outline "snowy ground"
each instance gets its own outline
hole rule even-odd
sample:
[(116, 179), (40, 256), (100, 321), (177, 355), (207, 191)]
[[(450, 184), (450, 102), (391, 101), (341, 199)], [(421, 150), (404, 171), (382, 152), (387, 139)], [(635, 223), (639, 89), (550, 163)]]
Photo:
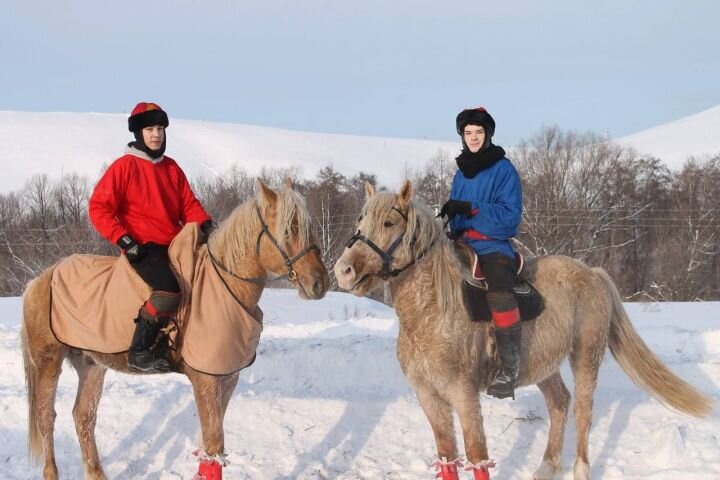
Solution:
[[(267, 290), (262, 299), (266, 323), (256, 364), (242, 373), (225, 422), (226, 446), (231, 464), (224, 471), (224, 479), (432, 479), (434, 474), (428, 467), (435, 453), (431, 430), (394, 357), (397, 321), (392, 310), (378, 303), (335, 292), (319, 302), (302, 302), (293, 291)], [(592, 475), (594, 479), (720, 479), (720, 413), (702, 421), (671, 412), (633, 385), (608, 354), (602, 369), (596, 394), (590, 452)], [(197, 467), (191, 452), (198, 446), (199, 424), (188, 379), (177, 374), (142, 378), (109, 372), (98, 416), (97, 435), (101, 458), (110, 479), (191, 479)], [(716, 399), (720, 399), (720, 303), (626, 304), (632, 320), (652, 349), (677, 373)], [(547, 415), (541, 394), (535, 387), (521, 388), (516, 402), (481, 397), (491, 457), (499, 461), (493, 479), (529, 479), (542, 458), (548, 429)], [(41, 478), (41, 468), (29, 463), (26, 446), (27, 409), (18, 336), (21, 312), (20, 298), (0, 298), (0, 466), (0, 480)], [(57, 402), (56, 449), (62, 479), (82, 479), (81, 460), (71, 415), (77, 377), (68, 365), (61, 376)], [(570, 420), (564, 450), (565, 479), (572, 478), (575, 432)], [(571, 389), (569, 369), (564, 367), (563, 376)]]

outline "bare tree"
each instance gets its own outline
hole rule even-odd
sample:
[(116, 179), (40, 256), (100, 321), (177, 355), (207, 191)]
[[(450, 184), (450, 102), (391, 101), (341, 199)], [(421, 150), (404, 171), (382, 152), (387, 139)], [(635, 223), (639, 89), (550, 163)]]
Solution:
[(437, 210), (448, 198), (453, 178), (457, 169), (456, 163), (447, 151), (439, 149), (435, 155), (427, 161), (423, 168), (411, 175), (411, 180), (415, 188), (415, 194), (425, 202)]

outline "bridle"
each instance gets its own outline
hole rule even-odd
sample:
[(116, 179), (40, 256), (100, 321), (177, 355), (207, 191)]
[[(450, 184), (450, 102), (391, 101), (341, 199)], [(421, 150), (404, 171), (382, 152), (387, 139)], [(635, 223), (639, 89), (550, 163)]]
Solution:
[[(266, 235), (271, 242), (284, 259), (285, 266), (287, 267), (287, 278), (292, 282), (297, 280), (297, 272), (293, 269), (294, 264), (311, 251), (316, 251), (320, 256), (320, 248), (314, 243), (308, 246), (292, 257), (289, 256), (269, 230), (268, 226), (261, 215), (259, 207), (255, 208), (262, 227), (256, 242), (256, 254), (259, 258), (262, 237)], [(231, 271), (219, 262), (212, 254), (208, 242), (208, 254), (213, 264), (232, 276), (240, 280), (254, 283), (265, 284), (265, 277), (242, 277)]]
[[(358, 229), (356, 233), (347, 241), (345, 247), (350, 248), (359, 240), (367, 245), (381, 257), (383, 263), (382, 270), (378, 273), (366, 273), (356, 284), (360, 283), (370, 276), (378, 276), (384, 281), (391, 277), (395, 277), (413, 265), (425, 255), (427, 254), (434, 245), (437, 239), (437, 236), (426, 249), (411, 260), (408, 264), (401, 268), (390, 269), (391, 265), (394, 259), (393, 254), (400, 244), (405, 236), (405, 233), (399, 236), (390, 246), (386, 251), (382, 250), (377, 244), (367, 237)], [(407, 231), (408, 219), (407, 214), (396, 207), (391, 208), (396, 211), (402, 216), (406, 223), (406, 233)], [(416, 242), (417, 238), (414, 236), (410, 243), (410, 251), (412, 251)]]

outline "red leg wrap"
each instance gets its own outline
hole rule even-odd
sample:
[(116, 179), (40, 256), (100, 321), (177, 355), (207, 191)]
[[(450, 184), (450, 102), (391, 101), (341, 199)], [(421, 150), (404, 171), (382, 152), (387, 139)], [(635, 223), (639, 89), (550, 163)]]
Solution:
[(490, 480), (489, 469), (495, 467), (495, 462), (492, 460), (487, 460), (474, 464), (470, 464), (464, 469), (467, 471), (472, 471), (474, 476), (474, 480)]
[(491, 313), (495, 326), (499, 328), (507, 328), (514, 325), (520, 321), (519, 309), (517, 307), (511, 310), (503, 312), (493, 311)]
[(436, 478), (443, 480), (459, 480), (458, 473), (458, 467), (456, 462), (446, 463), (441, 461), (437, 461), (434, 465), (437, 471)]
[(155, 317), (158, 315), (158, 309), (149, 301), (151, 300), (147, 300), (142, 307), (150, 316)]
[(474, 469), (473, 472), (474, 476), (474, 480), (490, 480), (489, 470), (478, 469)]
[(222, 465), (214, 460), (201, 460), (199, 466), (198, 475), (195, 477), (201, 480), (222, 480)]

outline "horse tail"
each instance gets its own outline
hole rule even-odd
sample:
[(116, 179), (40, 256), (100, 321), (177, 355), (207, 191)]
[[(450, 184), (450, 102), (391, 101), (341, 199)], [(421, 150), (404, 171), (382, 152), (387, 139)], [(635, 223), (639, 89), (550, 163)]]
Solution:
[[(28, 411), (28, 446), (31, 459), (38, 460), (42, 455), (42, 445), (40, 432), (37, 424), (38, 414), (37, 396), (38, 380), (38, 369), (30, 353), (30, 342), (27, 327), (27, 309), (24, 307), (24, 316), (20, 334), (26, 387), (27, 391)], [(28, 285), (25, 291), (25, 296), (24, 301), (27, 302), (27, 295), (32, 294), (33, 286), (37, 280), (33, 280)]]
[(609, 347), (613, 356), (628, 376), (639, 386), (651, 394), (664, 405), (693, 416), (702, 417), (709, 415), (712, 410), (712, 400), (700, 392), (670, 371), (663, 363), (649, 348), (637, 333), (629, 319), (623, 306), (621, 297), (614, 283), (605, 270), (601, 268), (591, 268), (600, 277), (606, 286), (612, 300), (612, 314), (609, 335)]

